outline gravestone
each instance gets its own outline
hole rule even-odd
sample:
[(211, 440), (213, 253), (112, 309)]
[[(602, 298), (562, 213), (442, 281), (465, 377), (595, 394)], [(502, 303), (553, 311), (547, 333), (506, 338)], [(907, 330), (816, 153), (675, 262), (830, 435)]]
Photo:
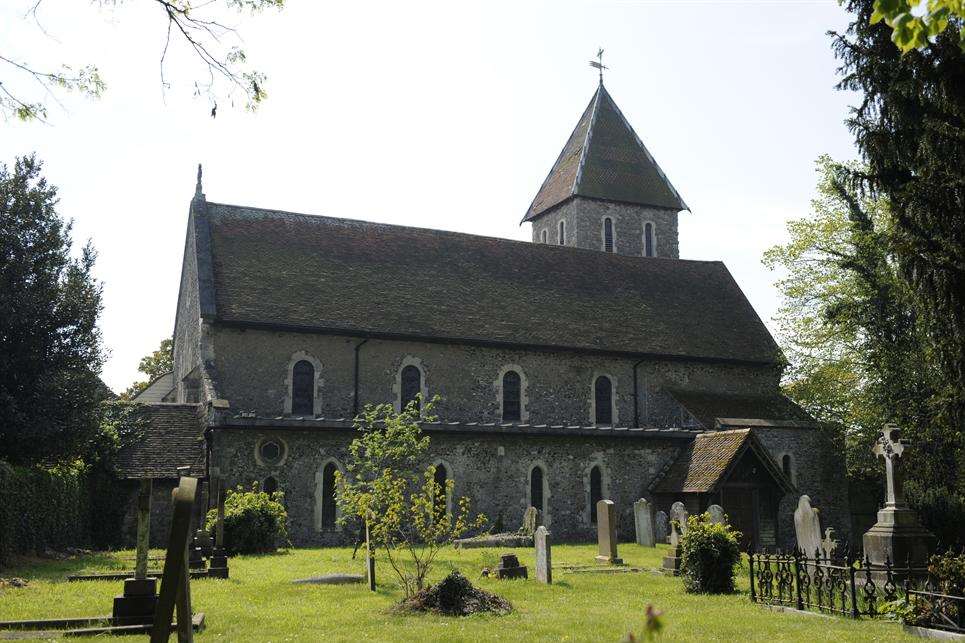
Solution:
[(863, 536), (864, 553), (873, 565), (884, 565), (888, 561), (899, 566), (910, 560), (912, 567), (924, 567), (934, 546), (935, 536), (922, 526), (916, 514), (906, 503), (903, 492), (903, 477), (901, 467), (901, 457), (907, 445), (901, 438), (901, 432), (896, 425), (887, 424), (880, 433), (873, 449), (875, 455), (884, 459), (886, 472), (886, 503), (877, 515), (877, 521)]
[(726, 514), (721, 506), (716, 504), (713, 504), (708, 507), (707, 512), (709, 515), (709, 522), (712, 524), (726, 524), (727, 522)]
[(687, 521), (689, 517), (689, 513), (682, 502), (678, 501), (671, 506), (670, 519), (678, 523), (678, 533), (681, 537), (687, 533)]
[(671, 532), (669, 538), (671, 547), (667, 554), (662, 561), (662, 568), (673, 575), (679, 574), (681, 548), (680, 543), (681, 536), (678, 530), (678, 524), (676, 520), (670, 522)]
[(527, 568), (521, 565), (515, 554), (502, 554), (500, 562), (496, 569), (496, 576), (500, 579), (507, 579), (528, 578)]
[(229, 578), (228, 558), (226, 554), (224, 538), (224, 522), (225, 498), (224, 481), (219, 468), (210, 466), (209, 473), (209, 489), (214, 492), (214, 496), (217, 508), (217, 518), (214, 543), (208, 571), (208, 577), (225, 579)]
[(112, 614), (116, 625), (151, 624), (153, 621), (157, 600), (157, 578), (148, 578), (147, 573), (149, 545), (152, 479), (144, 479), (140, 481), (137, 502), (137, 533), (136, 560), (134, 577), (125, 579), (123, 594), (114, 598)]
[(190, 643), (193, 639), (190, 587), (187, 563), (187, 558), (197, 486), (197, 478), (184, 476), (180, 478), (179, 485), (173, 492), (173, 513), (169, 543), (165, 558), (162, 580), (150, 639), (152, 643), (166, 642), (169, 638), (173, 616), (177, 611), (177, 629), (179, 643)]
[(825, 531), (825, 537), (822, 543), (822, 551), (826, 559), (830, 560), (833, 559), (833, 553), (838, 544), (832, 537), (834, 529), (829, 526)]
[(617, 548), (617, 517), (615, 504), (610, 500), (599, 500), (597, 504), (598, 552), (596, 560), (600, 562), (619, 565), (624, 562), (618, 557)]
[(809, 496), (803, 494), (799, 500), (798, 506), (794, 513), (794, 525), (798, 549), (804, 552), (805, 556), (809, 558), (816, 556), (821, 549), (821, 531), (818, 510), (812, 507)]
[(633, 503), (633, 505), (636, 533), (636, 541), (639, 545), (651, 547), (655, 546), (655, 539), (652, 510), (652, 505), (646, 500), (642, 498)]
[(536, 577), (538, 581), (548, 584), (552, 583), (551, 535), (545, 526), (539, 526), (536, 530), (534, 537), (536, 558)]
[(525, 510), (521, 529), (521, 533), (532, 538), (539, 523), (539, 511), (534, 507), (530, 506)]
[(667, 513), (661, 510), (656, 513), (654, 525), (654, 533), (656, 542), (661, 543), (667, 543), (670, 535), (669, 521)]

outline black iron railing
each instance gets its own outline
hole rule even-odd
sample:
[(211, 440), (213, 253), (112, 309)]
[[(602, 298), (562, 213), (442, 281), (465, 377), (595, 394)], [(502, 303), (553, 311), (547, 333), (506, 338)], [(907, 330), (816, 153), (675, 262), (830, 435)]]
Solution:
[(834, 560), (818, 551), (812, 559), (800, 552), (768, 554), (758, 553), (749, 555), (750, 591), (751, 599), (755, 602), (857, 618), (864, 616), (874, 617), (880, 614), (884, 604), (906, 598), (909, 588), (919, 586), (925, 591), (933, 588), (926, 568), (912, 567), (909, 561), (904, 567), (895, 568), (889, 559), (882, 565), (872, 564), (869, 560), (854, 557), (847, 549), (843, 558)]
[(915, 625), (959, 633), (965, 633), (965, 597), (945, 594), (933, 591), (919, 590), (907, 588), (905, 594), (905, 602), (912, 612), (912, 621)]

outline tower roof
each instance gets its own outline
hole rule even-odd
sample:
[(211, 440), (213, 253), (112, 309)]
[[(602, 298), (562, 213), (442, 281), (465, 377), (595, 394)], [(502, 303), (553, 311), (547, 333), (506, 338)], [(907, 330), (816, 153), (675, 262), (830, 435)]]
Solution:
[(532, 203), (522, 222), (531, 221), (550, 209), (574, 196), (578, 196), (680, 210), (689, 209), (621, 112), (601, 82), (598, 88)]

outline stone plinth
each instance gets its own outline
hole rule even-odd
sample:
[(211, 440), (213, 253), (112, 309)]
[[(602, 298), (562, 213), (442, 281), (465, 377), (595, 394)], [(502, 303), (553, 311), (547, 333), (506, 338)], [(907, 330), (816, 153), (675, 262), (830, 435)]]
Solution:
[(113, 612), (114, 623), (118, 625), (128, 625), (151, 624), (154, 618), (155, 608), (158, 600), (157, 591), (157, 578), (130, 578), (125, 580), (123, 595), (114, 597)]
[(500, 562), (496, 569), (496, 576), (500, 579), (505, 579), (528, 578), (527, 567), (520, 565), (517, 555), (511, 554), (503, 554), (501, 558)]

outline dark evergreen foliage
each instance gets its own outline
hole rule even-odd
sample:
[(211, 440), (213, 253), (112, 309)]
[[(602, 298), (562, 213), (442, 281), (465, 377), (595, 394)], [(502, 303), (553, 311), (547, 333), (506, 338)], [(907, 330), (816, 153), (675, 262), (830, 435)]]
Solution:
[(41, 176), (42, 163), (33, 156), (16, 159), (12, 171), (0, 164), (0, 350), (0, 458), (16, 463), (68, 461), (82, 455), (91, 441), (97, 438), (99, 423), (99, 403), (108, 394), (98, 376), (104, 357), (97, 321), (102, 307), (101, 286), (91, 275), (96, 253), (88, 243), (76, 258), (72, 256), (71, 225), (58, 215), (56, 189)]
[(940, 369), (939, 389), (931, 401), (938, 422), (921, 429), (931, 431), (930, 446), (957, 451), (957, 464), (947, 473), (958, 478), (959, 493), (964, 487), (962, 444), (965, 422), (965, 58), (959, 46), (957, 29), (947, 29), (925, 48), (902, 55), (891, 40), (892, 30), (883, 23), (871, 25), (874, 0), (846, 0), (843, 5), (855, 17), (845, 34), (832, 33), (834, 50), (841, 63), (839, 88), (860, 92), (861, 100), (847, 121), (868, 168), (851, 176), (858, 185), (889, 200), (896, 225), (889, 240), (928, 331), (929, 356)]

